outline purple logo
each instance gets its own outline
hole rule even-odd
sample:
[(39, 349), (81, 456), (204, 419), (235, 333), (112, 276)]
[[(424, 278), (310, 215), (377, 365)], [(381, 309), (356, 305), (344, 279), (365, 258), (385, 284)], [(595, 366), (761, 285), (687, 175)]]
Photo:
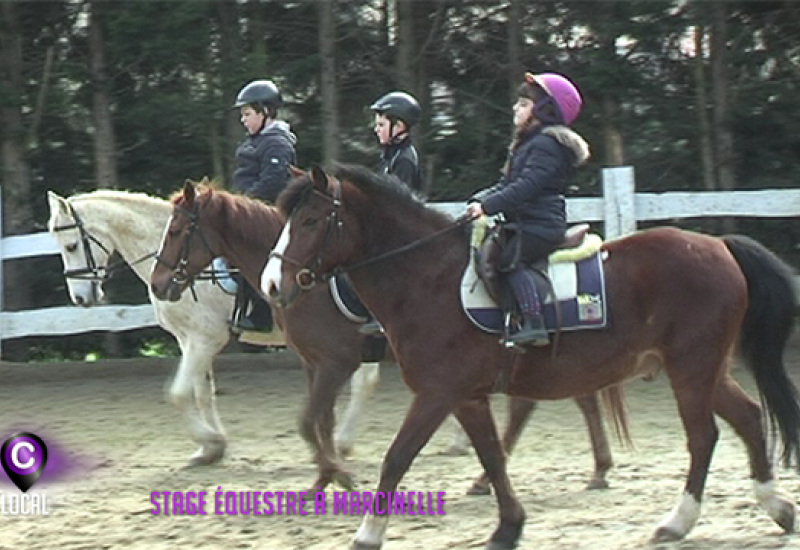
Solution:
[(35, 434), (28, 432), (18, 432), (6, 439), (0, 450), (0, 463), (11, 481), (23, 492), (27, 492), (36, 482), (42, 474), (46, 466), (48, 455), (47, 448), (43, 440)]

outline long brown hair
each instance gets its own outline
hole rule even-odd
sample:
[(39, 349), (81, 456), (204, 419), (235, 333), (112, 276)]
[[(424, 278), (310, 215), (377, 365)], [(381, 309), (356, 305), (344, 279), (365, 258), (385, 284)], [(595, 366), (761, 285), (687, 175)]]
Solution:
[[(511, 160), (513, 154), (528, 135), (541, 124), (534, 116), (532, 116), (519, 127), (515, 126), (512, 133), (512, 137), (509, 145), (506, 161), (501, 171), (504, 175), (508, 176), (510, 170)], [(526, 79), (517, 89), (517, 97), (531, 100), (535, 104), (547, 96), (547, 92), (531, 79)]]

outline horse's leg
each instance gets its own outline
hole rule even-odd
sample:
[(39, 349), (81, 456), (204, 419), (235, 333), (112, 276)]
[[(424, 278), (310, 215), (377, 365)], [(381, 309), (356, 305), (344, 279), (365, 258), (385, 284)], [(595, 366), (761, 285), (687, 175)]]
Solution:
[[(714, 390), (711, 386), (714, 382), (713, 372), (720, 370), (710, 365), (712, 360), (699, 358), (692, 360), (687, 356), (681, 359), (668, 361), (669, 365), (692, 365), (694, 376), (675, 376), (675, 372), (668, 370), (671, 385), (678, 405), (678, 409), (687, 439), (690, 461), (689, 471), (683, 494), (673, 509), (658, 525), (653, 538), (655, 542), (679, 540), (683, 538), (691, 531), (700, 515), (701, 500), (712, 456), (719, 434), (715, 421), (712, 408), (712, 399)], [(706, 376), (699, 380), (696, 372), (707, 372)], [(717, 358), (718, 362), (725, 359)]]
[(337, 482), (348, 490), (352, 489), (353, 482), (351, 474), (345, 470), (338, 461), (333, 441), (334, 411), (335, 402), (341, 388), (353, 371), (349, 369), (341, 368), (341, 364), (330, 364), (324, 363), (310, 367), (312, 373), (309, 379), (309, 389), (307, 402), (301, 420), (300, 430), (303, 437), (311, 446), (318, 469), (318, 479), (307, 493), (311, 495), (326, 488), (332, 482)]
[(216, 392), (213, 365), (214, 358), (216, 354), (210, 350), (203, 350), (202, 355), (198, 354), (198, 358), (201, 368), (197, 369), (203, 374), (195, 377), (195, 399), (201, 418), (217, 435), (205, 444), (205, 451), (203, 455), (204, 463), (213, 463), (222, 459), (226, 448), (226, 439), (225, 430), (216, 407)]
[[(500, 524), (490, 538), (487, 549), (494, 550), (503, 550), (516, 548), (525, 520), (525, 512), (515, 495), (506, 471), (506, 451), (497, 443), (498, 437), (488, 400), (485, 396), (462, 404), (454, 413), (470, 437), (486, 474), (494, 488), (499, 509)], [(511, 450), (514, 445), (526, 418), (535, 407), (535, 402), (523, 399), (514, 399), (510, 405), (511, 409), (526, 413), (517, 432), (504, 442)]]
[[(502, 442), (502, 447), (507, 455), (511, 454), (531, 414), (535, 409), (537, 405), (535, 401), (521, 397), (508, 397), (508, 419)], [(467, 494), (472, 495), (486, 495), (491, 494), (491, 483), (487, 472), (485, 470), (468, 491)]]
[(583, 415), (590, 435), (595, 467), (593, 475), (587, 486), (588, 490), (609, 488), (606, 478), (607, 473), (613, 466), (613, 461), (603, 421), (597, 393), (593, 393), (588, 395), (574, 398)]
[[(451, 404), (440, 396), (417, 394), (414, 399), (403, 422), (384, 458), (379, 483), (375, 494), (389, 495), (395, 492), (397, 486), (409, 468), (414, 459), (439, 427), (450, 412)], [(352, 550), (376, 550), (382, 547), (386, 530), (388, 526), (389, 516), (386, 512), (387, 503), (384, 499), (382, 504), (384, 513), (378, 515), (370, 513), (365, 515), (360, 526), (353, 539)]]
[(717, 414), (729, 423), (745, 444), (748, 452), (756, 499), (774, 521), (786, 532), (793, 532), (795, 527), (795, 504), (777, 491), (773, 472), (767, 452), (762, 420), (762, 411), (760, 405), (743, 391), (739, 385), (730, 375), (726, 375), (714, 395), (714, 409)]
[(358, 420), (362, 415), (367, 402), (373, 395), (379, 381), (380, 369), (380, 363), (374, 362), (361, 363), (360, 368), (352, 375), (350, 385), (351, 390), (347, 408), (337, 430), (334, 440), (339, 456), (346, 457), (352, 453), (355, 436), (355, 431)]
[[(190, 457), (189, 466), (209, 464), (219, 461), (223, 457), (226, 446), (226, 436), (215, 410), (209, 376), (211, 372), (211, 357), (205, 348), (195, 346), (183, 339), (178, 339), (182, 352), (175, 376), (169, 391), (170, 400), (177, 409), (183, 415), (192, 439), (200, 444), (200, 448)], [(198, 404), (198, 389), (200, 389), (201, 402), (211, 410), (204, 415)], [(215, 423), (209, 423), (206, 419), (210, 417), (216, 419)]]

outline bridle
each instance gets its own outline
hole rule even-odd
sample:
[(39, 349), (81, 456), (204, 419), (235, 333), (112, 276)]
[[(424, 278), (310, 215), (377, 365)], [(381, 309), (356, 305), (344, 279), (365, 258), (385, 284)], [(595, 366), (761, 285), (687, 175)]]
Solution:
[(320, 274), (316, 271), (321, 264), (325, 250), (335, 232), (341, 240), (343, 226), (340, 211), (343, 202), (341, 196), (341, 184), (334, 178), (330, 178), (328, 187), (330, 194), (326, 194), (314, 189), (313, 193), (331, 203), (333, 208), (326, 218), (327, 224), (325, 235), (316, 255), (309, 265), (305, 266), (299, 261), (284, 254), (274, 251), (270, 252), (270, 258), (274, 257), (298, 267), (299, 271), (295, 275), (295, 281), (300, 291), (307, 291), (314, 287), (319, 281), (324, 283), (337, 276), (349, 273), (419, 247), (451, 231), (470, 223), (472, 219), (466, 215), (460, 216), (451, 224), (433, 233), (404, 245), (348, 266), (337, 266), (328, 272)]
[(111, 258), (112, 252), (101, 241), (89, 233), (80, 217), (72, 204), (68, 203), (73, 223), (52, 227), (52, 232), (58, 232), (77, 229), (79, 233), (86, 261), (86, 267), (63, 270), (64, 278), (90, 281), (95, 284), (103, 282), (110, 278), (113, 274), (129, 265), (132, 266), (154, 257), (156, 253), (150, 253), (130, 263), (126, 263), (124, 260), (102, 266), (98, 265), (92, 252), (91, 242), (95, 244)]
[[(179, 205), (174, 205), (173, 212), (188, 217), (190, 223), (188, 232), (181, 247), (179, 256), (175, 264), (168, 262), (159, 254), (154, 254), (156, 261), (172, 271), (172, 278), (170, 283), (179, 287), (188, 285), (196, 302), (197, 296), (194, 284), (195, 280), (210, 280), (219, 285), (216, 269), (208, 268), (193, 276), (188, 273), (188, 267), (193, 239), (197, 235), (205, 248), (214, 259), (218, 255), (214, 253), (205, 236), (199, 223), (199, 210), (196, 203), (191, 211)], [(228, 274), (236, 274), (239, 270), (231, 269)]]
[(337, 270), (319, 276), (316, 271), (321, 264), (323, 255), (328, 244), (336, 234), (340, 242), (343, 223), (340, 215), (341, 199), (341, 186), (337, 179), (329, 178), (329, 184), (330, 196), (313, 188), (313, 193), (331, 203), (332, 209), (326, 217), (327, 223), (323, 239), (316, 256), (307, 267), (300, 262), (286, 255), (273, 250), (269, 253), (269, 258), (277, 258), (300, 268), (295, 275), (295, 280), (299, 288), (303, 291), (311, 290), (318, 282), (326, 282), (337, 274)]

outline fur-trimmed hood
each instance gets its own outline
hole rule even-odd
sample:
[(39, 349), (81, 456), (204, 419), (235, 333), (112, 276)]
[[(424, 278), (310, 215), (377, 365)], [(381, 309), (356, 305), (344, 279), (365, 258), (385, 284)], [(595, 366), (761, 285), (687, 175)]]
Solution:
[(547, 126), (542, 129), (542, 134), (551, 136), (561, 144), (572, 151), (576, 160), (575, 165), (579, 166), (585, 163), (590, 157), (590, 148), (585, 139), (572, 129), (568, 127), (560, 125)]

